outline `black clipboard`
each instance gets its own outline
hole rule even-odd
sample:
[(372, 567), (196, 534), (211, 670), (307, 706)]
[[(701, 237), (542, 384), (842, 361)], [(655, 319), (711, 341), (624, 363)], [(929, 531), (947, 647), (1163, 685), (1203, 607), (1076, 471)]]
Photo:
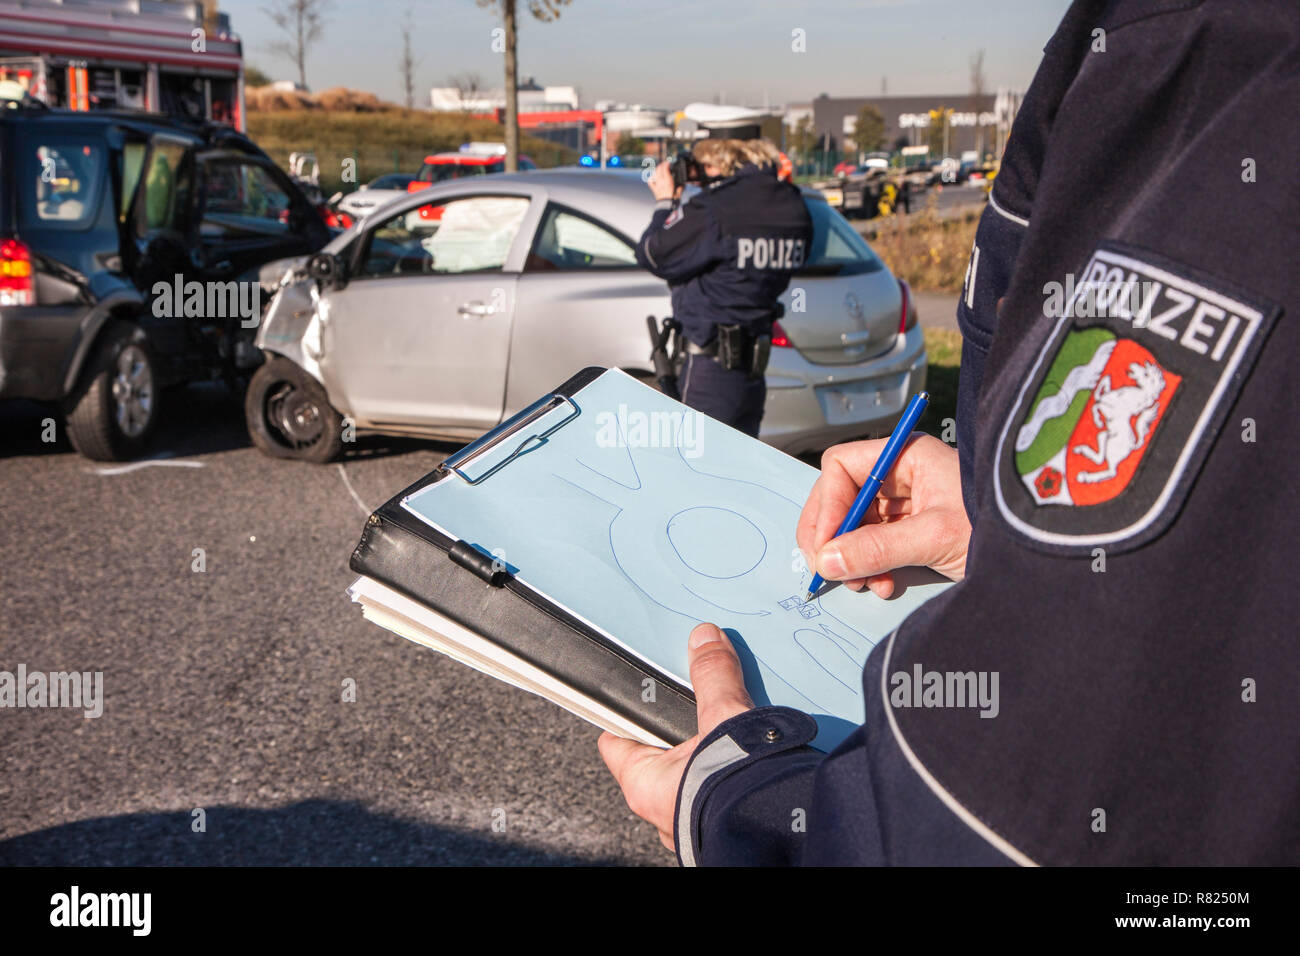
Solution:
[[(695, 699), (692, 690), (624, 650), (562, 608), (517, 581), (490, 556), (429, 526), (401, 506), (402, 500), (453, 472), (475, 484), (505, 465), (541, 437), (531, 425), (573, 397), (607, 370), (596, 366), (585, 368), (537, 401), (442, 462), (434, 471), (397, 494), (370, 515), (349, 563), (351, 569), (396, 590), (514, 654), (661, 739), (676, 745), (694, 735), (697, 729)], [(472, 477), (461, 471), (481, 455), (515, 441), (512, 452), (483, 473)], [(546, 435), (578, 415), (574, 405), (574, 414), (547, 428)], [(647, 679), (654, 682), (653, 701), (646, 702)]]

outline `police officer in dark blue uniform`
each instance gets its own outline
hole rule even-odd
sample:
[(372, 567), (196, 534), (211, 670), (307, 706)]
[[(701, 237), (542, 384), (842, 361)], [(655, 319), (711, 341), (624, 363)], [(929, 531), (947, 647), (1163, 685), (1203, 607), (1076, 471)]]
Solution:
[(763, 140), (708, 139), (695, 146), (693, 159), (702, 172), (702, 191), (683, 204), (669, 164), (659, 164), (648, 183), (658, 202), (650, 224), (636, 246), (637, 262), (669, 283), (675, 318), (681, 323), (685, 344), (685, 361), (679, 375), (678, 393), (685, 404), (749, 434), (758, 436), (766, 394), (764, 374), (770, 348), (772, 323), (782, 313), (778, 297), (787, 289), (792, 273), (802, 265), (812, 240), (812, 222), (798, 188), (777, 178), (777, 151)]
[[(960, 582), (916, 611), (870, 654), (863, 676), (866, 722), (829, 756), (808, 748), (817, 730), (810, 716), (786, 707), (752, 708), (733, 647), (714, 624), (697, 625), (688, 644), (701, 734), (667, 753), (604, 734), (599, 747), (634, 811), (653, 823), (684, 863), (1290, 865), (1300, 859), (1300, 657), (1297, 653), (1295, 450), (1300, 444), (1300, 328), (1299, 195), (1290, 182), (1300, 127), (1276, 121), (1278, 104), (1300, 102), (1300, 20), (1290, 0), (1075, 0), (1051, 42), (1019, 113), (979, 231), (958, 316), (964, 335), (956, 452), (927, 435), (910, 444), (881, 494), (878, 519), (837, 540), (831, 536), (883, 443), (859, 442), (832, 449), (801, 517), (797, 542), (823, 577), (888, 596), (893, 568), (926, 564)], [(914, 675), (999, 675), (997, 712), (903, 693)]]

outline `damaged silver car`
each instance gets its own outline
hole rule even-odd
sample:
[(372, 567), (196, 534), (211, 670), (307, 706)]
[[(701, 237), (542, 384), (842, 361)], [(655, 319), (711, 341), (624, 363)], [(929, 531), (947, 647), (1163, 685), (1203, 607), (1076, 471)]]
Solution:
[[(456, 440), (474, 439), (587, 365), (618, 367), (650, 382), (653, 374), (645, 319), (672, 313), (666, 284), (636, 265), (633, 245), (651, 218), (653, 199), (638, 173), (559, 169), (453, 180), (388, 202), (309, 259), (262, 274), (276, 289), (256, 341), (268, 358), (250, 382), (245, 408), (252, 441), (269, 455), (323, 462), (340, 453), (345, 422), (364, 432)], [(890, 431), (911, 395), (925, 387), (926, 353), (912, 298), (846, 221), (813, 192), (805, 194), (816, 230), (811, 256), (782, 299), (787, 311), (774, 331), (762, 439), (791, 453), (819, 450), (835, 442)]]

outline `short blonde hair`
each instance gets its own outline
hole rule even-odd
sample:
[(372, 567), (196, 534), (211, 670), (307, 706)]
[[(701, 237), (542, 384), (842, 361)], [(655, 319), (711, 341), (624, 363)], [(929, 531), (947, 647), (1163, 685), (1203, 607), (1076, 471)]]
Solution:
[(779, 166), (781, 158), (780, 152), (774, 144), (765, 138), (746, 140), (743, 144), (748, 161), (761, 168), (768, 166)]
[(700, 163), (717, 167), (723, 176), (729, 176), (735, 173), (740, 167), (749, 163), (762, 167), (775, 164), (779, 156), (775, 146), (765, 139), (742, 140), (732, 139), (706, 139), (697, 143), (692, 150), (693, 157)]

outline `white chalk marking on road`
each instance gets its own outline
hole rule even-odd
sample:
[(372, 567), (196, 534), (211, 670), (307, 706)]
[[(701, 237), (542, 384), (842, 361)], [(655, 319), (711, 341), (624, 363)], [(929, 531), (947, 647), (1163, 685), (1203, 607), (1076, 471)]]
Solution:
[(368, 517), (372, 511), (366, 507), (355, 490), (347, 474), (342, 462), (337, 462), (337, 467), (345, 485), (352, 498), (363, 514)]
[(155, 457), (119, 466), (100, 467), (87, 469), (87, 472), (103, 476), (114, 476), (153, 466), (159, 466), (193, 468), (201, 468), (206, 467), (206, 463), (197, 461), (178, 459), (172, 459), (164, 454)]

